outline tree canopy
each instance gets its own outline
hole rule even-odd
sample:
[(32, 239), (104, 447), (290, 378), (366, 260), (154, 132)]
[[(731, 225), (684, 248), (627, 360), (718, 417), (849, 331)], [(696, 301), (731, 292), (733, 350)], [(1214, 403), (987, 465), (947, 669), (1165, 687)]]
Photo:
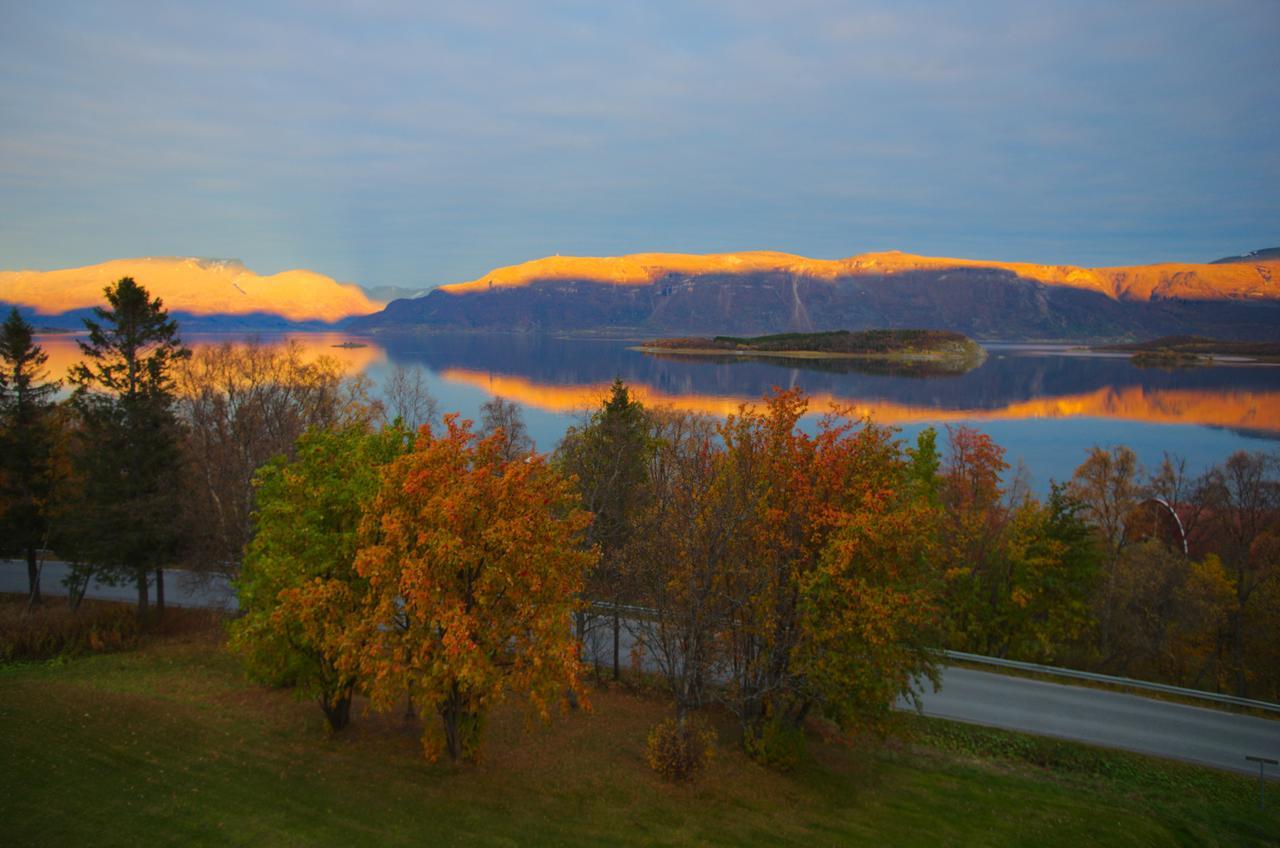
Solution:
[(443, 750), (455, 761), (477, 759), (484, 720), (493, 705), (511, 693), (522, 695), (544, 719), (566, 690), (577, 688), (579, 655), (571, 624), (579, 593), (596, 555), (579, 544), (591, 516), (576, 507), (571, 485), (538, 455), (508, 460), (502, 431), (480, 439), (452, 414), (438, 438), (423, 430), (413, 451), (391, 462), (362, 524), (356, 569), (371, 588), (359, 635), (348, 638), (344, 668), (360, 673), (375, 706), (386, 708), (408, 695), (415, 704), (433, 707), (442, 722), (427, 724), (423, 746), (432, 759)]

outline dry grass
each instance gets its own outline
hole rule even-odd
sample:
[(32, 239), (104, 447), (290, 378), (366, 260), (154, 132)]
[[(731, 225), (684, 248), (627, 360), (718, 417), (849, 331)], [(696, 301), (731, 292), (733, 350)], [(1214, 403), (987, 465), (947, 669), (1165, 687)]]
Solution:
[(70, 657), (136, 648), (147, 638), (161, 638), (188, 632), (209, 632), (219, 614), (206, 610), (171, 608), (162, 616), (153, 615), (145, 621), (140, 621), (132, 606), (116, 602), (84, 600), (78, 610), (72, 611), (65, 597), (46, 597), (42, 603), (29, 610), (26, 595), (0, 594), (0, 662), (39, 660), (57, 657)]

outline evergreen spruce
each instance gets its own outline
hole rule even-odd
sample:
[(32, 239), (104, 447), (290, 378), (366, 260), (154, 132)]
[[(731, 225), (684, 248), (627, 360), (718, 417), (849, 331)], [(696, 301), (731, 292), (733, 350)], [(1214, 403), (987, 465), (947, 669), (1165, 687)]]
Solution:
[(80, 512), (77, 530), (79, 555), (95, 565), (95, 574), (116, 582), (136, 582), (139, 615), (147, 613), (149, 574), (155, 571), (157, 608), (163, 612), (163, 567), (175, 559), (179, 546), (177, 489), (180, 471), (180, 430), (174, 411), (173, 364), (190, 353), (180, 341), (176, 322), (170, 319), (159, 298), (151, 299), (146, 289), (127, 276), (105, 289), (108, 308), (95, 308), (95, 319), (84, 319), (89, 341), (79, 343), (84, 360), (72, 369), (71, 378), (77, 387), (73, 400), (82, 420), (81, 439), (76, 462), (83, 482), (84, 507)]
[(41, 603), (38, 553), (47, 545), (51, 501), (54, 485), (55, 404), (53, 399), (61, 385), (42, 371), (48, 356), (33, 340), (33, 329), (14, 308), (0, 329), (0, 551), (5, 555), (20, 555), (26, 560), (29, 580), (29, 607)]

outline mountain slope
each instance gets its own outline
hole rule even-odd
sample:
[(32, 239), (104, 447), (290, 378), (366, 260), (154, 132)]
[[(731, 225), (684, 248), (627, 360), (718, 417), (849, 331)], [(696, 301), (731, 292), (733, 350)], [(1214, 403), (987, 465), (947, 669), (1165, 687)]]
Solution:
[(329, 277), (304, 270), (293, 270), (267, 276), (259, 276), (237, 261), (171, 257), (114, 260), (86, 267), (48, 271), (0, 271), (0, 302), (27, 308), (44, 324), (51, 318), (74, 316), (103, 302), (103, 288), (125, 276), (132, 276), (175, 314), (191, 318), (238, 323), (334, 323), (352, 316), (375, 313), (383, 304), (367, 296), (358, 286), (339, 283)]
[(953, 330), (984, 338), (1107, 338), (1192, 331), (1225, 337), (1280, 336), (1280, 261), (1224, 264), (1166, 264), (1088, 269), (1075, 267), (923, 257), (894, 252), (867, 254), (840, 260), (815, 260), (783, 253), (750, 252), (712, 255), (642, 254), (619, 257), (552, 257), (498, 269), (476, 280), (441, 287), (420, 298), (394, 301), (380, 314), (352, 320), (352, 329), (378, 332), (412, 329), (471, 329), (741, 334), (883, 327), (922, 327)]
[(1221, 258), (1213, 261), (1211, 264), (1219, 264), (1253, 262), (1272, 260), (1280, 260), (1280, 247), (1271, 247), (1252, 251), (1246, 254)]

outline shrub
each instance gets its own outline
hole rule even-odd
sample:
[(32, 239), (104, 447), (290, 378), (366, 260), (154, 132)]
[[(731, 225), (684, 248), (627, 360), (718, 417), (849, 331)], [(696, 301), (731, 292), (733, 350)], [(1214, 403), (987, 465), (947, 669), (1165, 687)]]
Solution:
[(86, 602), (74, 613), (63, 603), (49, 600), (27, 613), (25, 597), (20, 601), (0, 604), (0, 662), (45, 659), (56, 656), (120, 650), (135, 646), (140, 636), (140, 627), (134, 609), (124, 604)]
[(715, 731), (696, 718), (686, 718), (683, 722), (673, 719), (665, 720), (654, 727), (648, 737), (646, 759), (649, 765), (665, 779), (673, 782), (691, 779), (711, 761), (714, 751)]
[(745, 733), (743, 742), (745, 750), (750, 757), (765, 766), (780, 771), (790, 771), (800, 764), (805, 755), (806, 743), (803, 730), (793, 723), (775, 715), (771, 715)]

